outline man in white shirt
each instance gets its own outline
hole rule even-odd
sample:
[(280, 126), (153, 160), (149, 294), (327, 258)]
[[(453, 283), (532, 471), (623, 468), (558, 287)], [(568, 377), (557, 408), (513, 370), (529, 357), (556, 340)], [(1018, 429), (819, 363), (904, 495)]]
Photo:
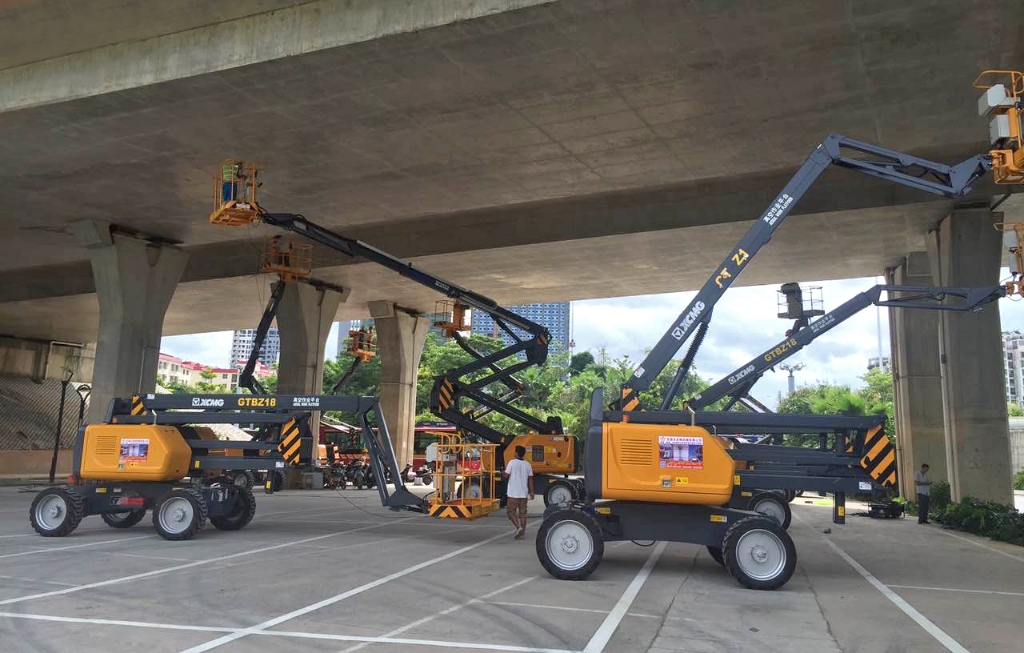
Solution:
[(928, 516), (930, 497), (930, 487), (932, 483), (927, 476), (930, 466), (926, 463), (922, 463), (920, 470), (915, 475), (915, 480), (918, 508), (918, 524), (929, 524)]
[(532, 465), (524, 459), (526, 451), (525, 446), (517, 446), (515, 450), (516, 458), (506, 463), (505, 468), (502, 474), (506, 482), (507, 512), (508, 518), (516, 528), (515, 539), (524, 539), (527, 522), (527, 501), (534, 499), (534, 483)]

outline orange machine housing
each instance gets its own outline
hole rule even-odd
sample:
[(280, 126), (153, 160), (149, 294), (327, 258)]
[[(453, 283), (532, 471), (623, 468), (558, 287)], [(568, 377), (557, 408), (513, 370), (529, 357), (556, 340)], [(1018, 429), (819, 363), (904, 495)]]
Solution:
[(180, 479), (187, 474), (193, 451), (180, 432), (172, 426), (158, 425), (119, 425), (97, 424), (87, 426), (83, 437), (80, 467), (77, 476), (84, 480), (158, 481), (172, 481)]
[(737, 466), (726, 450), (733, 446), (729, 440), (713, 435), (705, 429), (697, 426), (617, 423), (605, 423), (603, 429), (604, 467), (602, 477), (602, 498), (611, 499), (704, 505), (726, 505), (731, 498)]
[(561, 474), (574, 473), (576, 464), (575, 445), (575, 438), (569, 435), (552, 435), (533, 433), (516, 436), (503, 453), (505, 462), (515, 459), (515, 446), (523, 446), (528, 450), (524, 459), (531, 463), (534, 474)]

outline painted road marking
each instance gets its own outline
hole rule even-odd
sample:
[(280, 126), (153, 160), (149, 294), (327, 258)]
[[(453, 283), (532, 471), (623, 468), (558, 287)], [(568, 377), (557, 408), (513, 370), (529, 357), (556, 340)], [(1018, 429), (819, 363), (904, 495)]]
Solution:
[(140, 536), (101, 541), (60, 547), (42, 548), (29, 551), (0, 555), (0, 559), (4, 559), (29, 555), (42, 554), (59, 551), (63, 551), (107, 544), (130, 541), (155, 537), (155, 535)]
[[(552, 605), (494, 601), (482, 601), (485, 603), (492, 605), (515, 607), (532, 608), (547, 610), (557, 610), (600, 614), (607, 615), (608, 611), (604, 610)], [(629, 612), (627, 616), (642, 618), (647, 618), (660, 619), (662, 616), (648, 614)]]
[[(203, 653), (251, 634), (260, 634), (275, 626), (357, 595), (399, 578), (447, 560), (495, 541), (502, 538), (506, 538), (507, 534), (503, 533), (415, 565), (355, 588), (271, 619), (256, 625), (182, 651), (182, 653)], [(491, 649), (495, 650), (514, 650), (512, 649)], [(357, 638), (350, 641), (362, 641)]]
[(667, 546), (667, 542), (660, 542), (655, 547), (645, 563), (591, 639), (585, 648), (583, 653), (601, 653), (626, 615), (630, 607), (644, 584), (650, 575), (655, 565)]
[(1018, 592), (999, 591), (991, 590), (964, 589), (958, 588), (933, 587), (898, 585), (889, 585), (890, 588), (930, 591), (940, 591), (957, 592), (987, 594), (1010, 596), (1020, 596), (1024, 597), (1024, 593)]
[(905, 600), (886, 585), (880, 581), (841, 548), (828, 539), (820, 538), (838, 554), (866, 580), (902, 611), (919, 625), (951, 653), (971, 653), (935, 624), (919, 612)]
[(976, 540), (952, 533), (945, 529), (939, 528), (939, 532), (951, 537), (988, 550), (1019, 562), (1024, 563), (1024, 558), (993, 547)]
[[(36, 599), (69, 594), (81, 591), (142, 579), (231, 559), (283, 548), (309, 542), (372, 529), (387, 525), (394, 522), (389, 522), (356, 529), (321, 535), (294, 541), (202, 560), (147, 572), (90, 583), (62, 590), (58, 590), (1, 600), (0, 605), (7, 605)], [(409, 520), (423, 517), (408, 517)]]

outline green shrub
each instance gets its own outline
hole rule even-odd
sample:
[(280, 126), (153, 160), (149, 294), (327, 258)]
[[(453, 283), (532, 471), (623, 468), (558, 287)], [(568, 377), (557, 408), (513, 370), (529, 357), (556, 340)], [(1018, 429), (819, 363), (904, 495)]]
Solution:
[(1014, 477), (1013, 482), (1013, 486), (1015, 490), (1024, 490), (1024, 469), (1017, 471)]
[(1024, 515), (1018, 513), (1013, 506), (978, 500), (970, 497), (964, 497), (960, 502), (948, 504), (944, 509), (933, 512), (936, 520), (946, 526), (998, 540), (1024, 546)]
[(944, 481), (940, 481), (931, 486), (930, 503), (930, 512), (939, 513), (943, 512), (947, 508), (951, 501), (951, 489), (949, 483)]

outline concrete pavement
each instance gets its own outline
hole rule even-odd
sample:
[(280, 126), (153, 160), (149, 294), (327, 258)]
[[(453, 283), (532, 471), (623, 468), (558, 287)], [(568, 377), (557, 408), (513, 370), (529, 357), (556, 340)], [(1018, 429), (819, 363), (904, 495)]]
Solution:
[(26, 513), (33, 494), (0, 487), (0, 641), (5, 652), (76, 649), (79, 653), (131, 651), (306, 651), (418, 651), (445, 650), (663, 652), (926, 652), (947, 650), (980, 653), (1016, 650), (1024, 629), (1018, 618), (1024, 605), (1024, 549), (917, 524), (913, 520), (879, 521), (851, 515), (846, 526), (830, 526), (830, 508), (795, 502), (792, 532), (800, 555), (797, 573), (781, 592), (755, 592), (742, 589), (700, 547), (673, 543), (642, 548), (629, 543), (610, 544), (599, 570), (586, 582), (560, 582), (548, 576), (537, 562), (532, 540), (517, 542), (500, 514), (467, 524), (383, 511), (370, 492), (285, 492), (269, 497), (257, 494), (258, 517), (242, 532), (221, 532), (208, 526), (192, 541), (177, 544), (156, 538), (148, 518), (130, 531), (116, 531), (90, 516), (70, 538), (44, 540), (31, 533)]

